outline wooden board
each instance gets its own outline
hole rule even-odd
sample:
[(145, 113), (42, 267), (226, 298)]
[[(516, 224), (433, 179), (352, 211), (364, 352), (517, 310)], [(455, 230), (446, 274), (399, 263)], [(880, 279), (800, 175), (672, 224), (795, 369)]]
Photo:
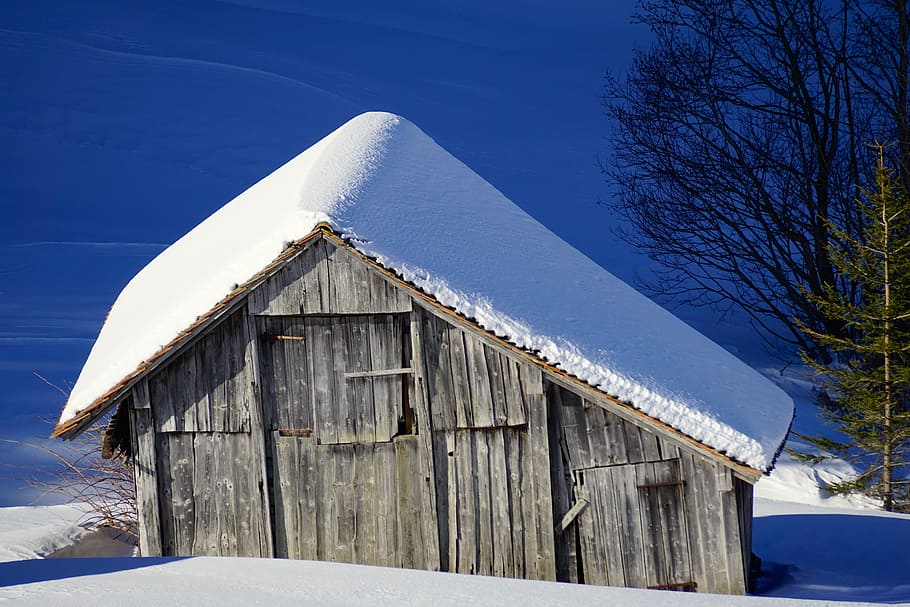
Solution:
[(153, 422), (150, 408), (147, 382), (143, 380), (136, 384), (128, 401), (131, 422), (134, 468), (139, 532), (140, 552), (141, 556), (162, 556), (162, 542), (158, 485), (157, 463)]
[(252, 291), (249, 300), (252, 314), (260, 315), (341, 314), (398, 313), (411, 311), (411, 297), (388, 279), (347, 250), (336, 246), (323, 238), (317, 238), (272, 276)]
[(175, 358), (148, 379), (149, 393), (155, 428), (159, 432), (249, 432), (254, 381), (244, 356), (250, 339), (244, 309), (240, 309), (224, 319), (198, 340), (190, 344)]

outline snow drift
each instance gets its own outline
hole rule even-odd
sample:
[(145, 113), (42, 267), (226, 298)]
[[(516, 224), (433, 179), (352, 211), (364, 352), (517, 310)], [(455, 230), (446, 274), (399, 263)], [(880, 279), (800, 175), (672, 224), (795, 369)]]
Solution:
[(224, 297), (275, 259), (288, 244), (308, 234), (320, 221), (328, 222), (359, 249), (490, 331), (528, 349), (540, 352), (538, 356), (709, 446), (758, 470), (769, 470), (786, 435), (793, 412), (792, 399), (757, 372), (584, 256), (541, 225), (407, 120), (388, 113), (371, 112), (357, 116), (230, 202), (155, 258), (124, 289), (115, 302), (66, 404), (60, 422), (70, 420), (135, 370)]

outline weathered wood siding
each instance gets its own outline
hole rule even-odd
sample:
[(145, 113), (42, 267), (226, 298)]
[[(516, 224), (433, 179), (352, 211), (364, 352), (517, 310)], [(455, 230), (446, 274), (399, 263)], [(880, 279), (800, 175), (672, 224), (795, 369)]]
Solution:
[(428, 399), (432, 425), (441, 557), (447, 571), (537, 579), (556, 579), (546, 403), (540, 369), (522, 362), (467, 330), (463, 330), (429, 311), (418, 308)]
[(364, 263), (352, 252), (338, 247), (320, 237), (252, 292), (249, 300), (251, 313), (259, 315), (344, 314), (391, 313), (411, 311), (411, 299), (407, 294)]
[[(196, 555), (271, 556), (271, 546), (267, 500), (264, 490), (261, 430), (252, 425), (261, 426), (251, 349), (252, 341), (245, 309), (241, 308), (217, 324), (204, 336), (186, 347), (147, 380), (134, 387), (134, 403), (142, 403), (147, 389), (148, 409), (137, 404), (134, 409), (139, 444), (143, 454), (138, 461), (143, 468), (154, 462), (154, 480), (157, 484), (160, 545), (148, 544), (149, 554)], [(152, 516), (152, 505), (146, 505), (146, 516)], [(144, 485), (152, 475), (142, 477)]]
[(158, 370), (149, 380), (151, 406), (157, 431), (162, 432), (250, 432), (250, 408), (255, 399), (253, 378), (245, 356), (249, 341), (245, 313), (242, 308), (219, 323), (200, 339), (187, 347), (169, 363)]
[(751, 545), (751, 486), (692, 446), (605, 402), (587, 400), (561, 377), (407, 291), (356, 254), (320, 236), (251, 291), (222, 318), (134, 386), (126, 400), (132, 426), (144, 554), (274, 556), (442, 570), (466, 573), (645, 587), (696, 587), (700, 591), (740, 593), (745, 589)]
[(426, 461), (419, 456), (418, 436), (398, 436), (392, 442), (339, 445), (318, 445), (312, 437), (282, 436), (276, 432), (274, 436), (276, 475), (276, 556), (386, 566), (425, 569), (439, 569), (438, 554), (432, 547), (436, 542), (436, 523), (425, 481), (427, 477)]
[[(563, 464), (569, 470), (554, 472), (554, 479), (567, 479), (571, 486), (565, 489), (558, 517), (581, 499), (589, 505), (577, 516), (577, 528), (560, 536), (567, 580), (598, 584), (679, 589), (690, 588), (709, 592), (744, 593), (745, 584), (741, 529), (747, 515), (739, 510), (732, 471), (696, 454), (691, 449), (622, 418), (560, 386), (550, 383), (547, 391), (553, 407), (557, 407), (565, 435)], [(575, 560), (576, 545), (581, 562)]]
[(260, 337), (262, 388), (266, 424), (269, 430), (290, 430), (313, 433), (318, 444), (340, 444), (360, 442), (388, 442), (405, 423), (405, 407), (408, 381), (412, 383), (409, 317), (401, 314), (373, 314), (373, 315), (262, 317), (256, 320)]

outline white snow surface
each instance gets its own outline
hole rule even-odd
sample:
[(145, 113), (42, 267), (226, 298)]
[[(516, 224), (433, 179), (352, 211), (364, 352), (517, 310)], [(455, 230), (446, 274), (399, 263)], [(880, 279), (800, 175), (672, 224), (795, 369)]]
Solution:
[(175, 604), (214, 605), (221, 607), (260, 605), (299, 607), (391, 607), (432, 605), (436, 607), (574, 607), (585, 605), (607, 605), (620, 607), (819, 607), (823, 605), (859, 607), (873, 603), (840, 603), (824, 601), (667, 592), (508, 579), (308, 561), (200, 557), (187, 559), (68, 559), (64, 562), (30, 561), (9, 564), (7, 587), (0, 579), (0, 604), (51, 607), (97, 606), (101, 601), (111, 605), (171, 606)]
[(545, 228), (407, 120), (389, 113), (371, 112), (356, 117), (235, 198), (155, 258), (127, 284), (115, 302), (61, 414), (61, 423), (71, 419), (134, 371), (225, 296), (275, 259), (289, 243), (308, 234), (320, 221), (327, 221), (362, 251), (489, 330), (527, 349), (539, 351), (542, 358), (709, 446), (759, 470), (770, 469), (793, 416), (793, 402), (781, 389), (689, 326), (618, 279)]
[(0, 508), (0, 562), (39, 558), (74, 543), (86, 534), (87, 530), (78, 524), (86, 517), (87, 508), (78, 504), (49, 506)]

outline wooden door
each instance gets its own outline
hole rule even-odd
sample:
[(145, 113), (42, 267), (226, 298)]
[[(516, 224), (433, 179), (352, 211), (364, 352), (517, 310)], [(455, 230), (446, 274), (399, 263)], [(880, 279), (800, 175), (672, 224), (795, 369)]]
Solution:
[(408, 391), (413, 379), (410, 367), (411, 353), (407, 314), (381, 314), (374, 315), (260, 317), (259, 322), (262, 358), (260, 372), (266, 422), (271, 429), (299, 435), (312, 435), (318, 444), (350, 444), (360, 442), (387, 442), (398, 433), (407, 431)]
[(678, 459), (646, 463), (592, 468), (577, 471), (576, 495), (589, 502), (589, 506), (578, 518), (583, 573), (585, 583), (679, 590), (695, 590), (691, 568), (684, 488), (685, 480), (681, 479)]
[(283, 557), (432, 569), (438, 567), (438, 557), (426, 546), (437, 546), (436, 518), (429, 495), (430, 465), (412, 431), (410, 407), (414, 382), (408, 314), (275, 317), (260, 318), (262, 396), (266, 419), (270, 429), (270, 481), (273, 496), (276, 556)]

